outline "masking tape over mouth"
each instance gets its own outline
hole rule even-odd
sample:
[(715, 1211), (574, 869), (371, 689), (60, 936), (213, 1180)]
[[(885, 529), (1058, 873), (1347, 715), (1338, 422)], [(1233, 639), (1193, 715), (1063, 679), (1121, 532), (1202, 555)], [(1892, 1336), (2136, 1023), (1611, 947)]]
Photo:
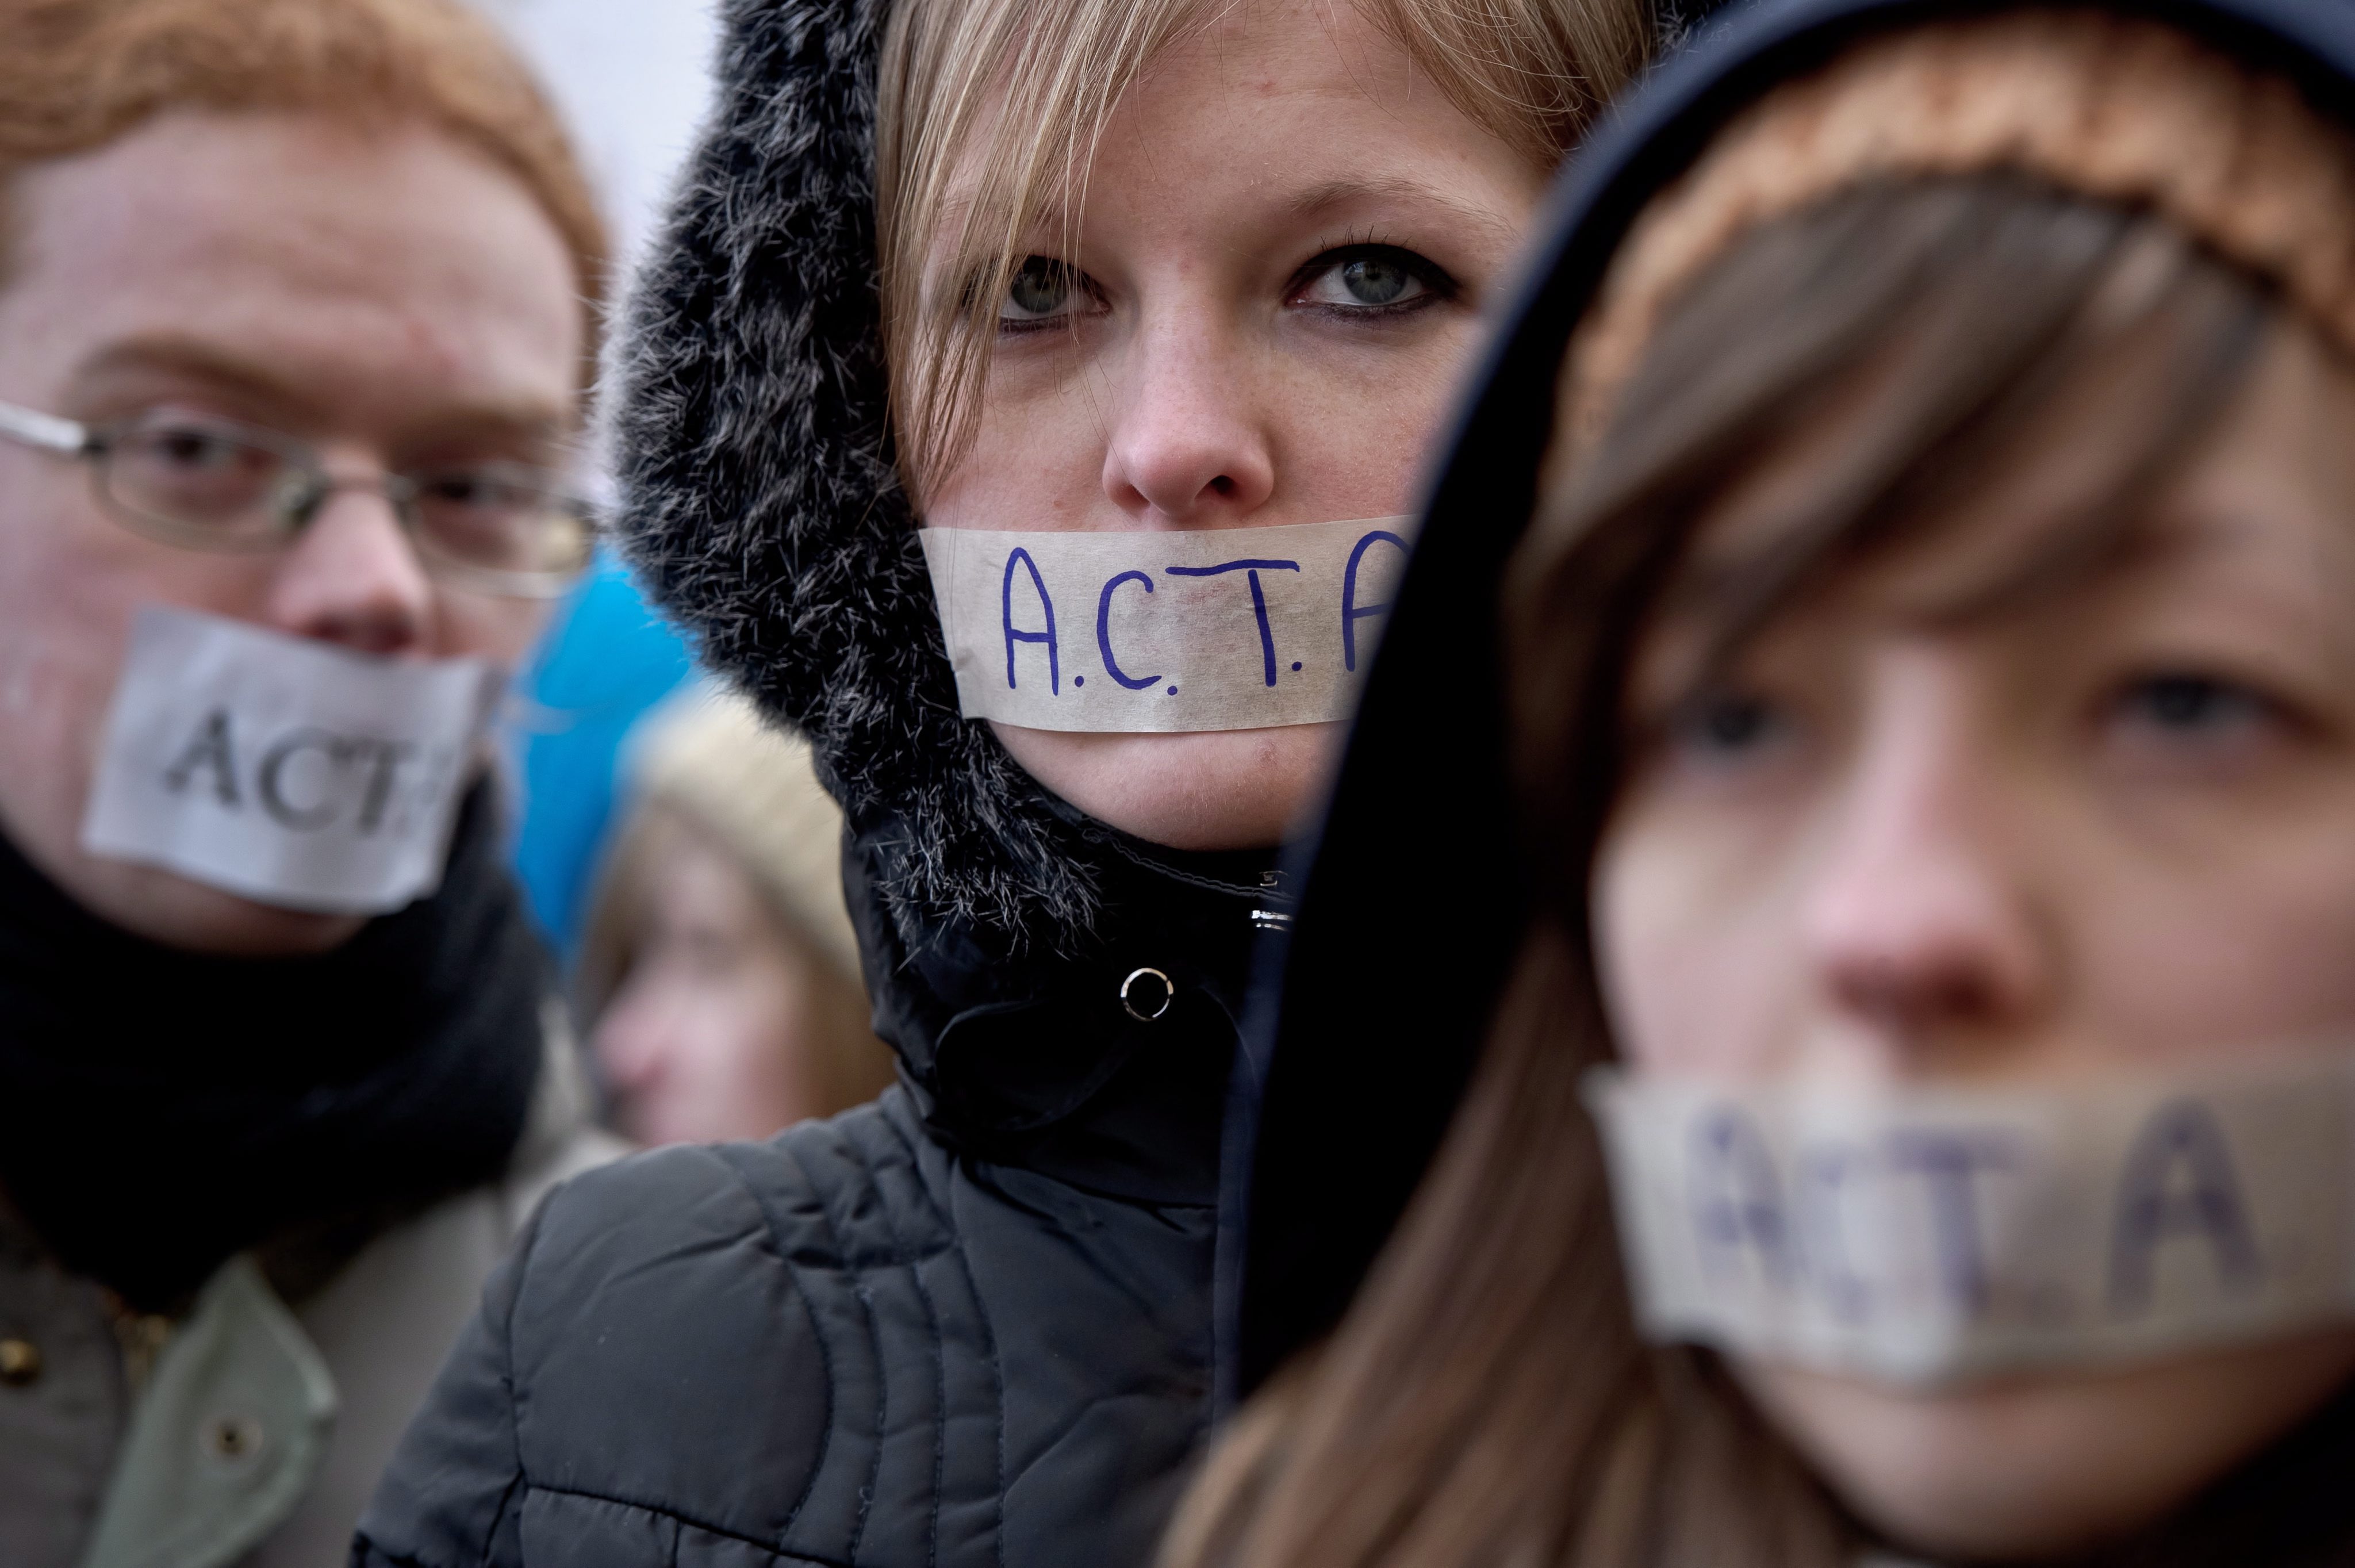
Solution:
[(137, 612), (80, 837), (90, 854), (158, 867), (254, 901), (306, 912), (376, 914), (400, 908), (437, 888), (474, 752), (499, 686), (497, 670), (485, 660), (379, 658), (233, 620), (155, 605)]
[(1406, 560), (1415, 518), (1389, 517), (1263, 528), (1139, 531), (990, 531), (928, 528), (921, 532), (964, 716), (1050, 731), (1114, 732), (1223, 731), (1321, 722), (1348, 717)]
[(1642, 1328), (1655, 1340), (1699, 1342), (1755, 1357), (1917, 1388), (2030, 1371), (2121, 1364), (2261, 1339), (2355, 1317), (2355, 1056), (2340, 1049), (2219, 1072), (2159, 1073), (2002, 1092), (1720, 1084), (1600, 1069), (1586, 1088), (1603, 1130), (1621, 1238)]

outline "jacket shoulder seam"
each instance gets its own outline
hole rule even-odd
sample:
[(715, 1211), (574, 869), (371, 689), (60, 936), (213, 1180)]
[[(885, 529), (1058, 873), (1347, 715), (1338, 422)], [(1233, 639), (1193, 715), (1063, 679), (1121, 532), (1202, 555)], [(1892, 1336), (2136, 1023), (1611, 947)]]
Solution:
[[(932, 1353), (934, 1403), (938, 1415), (933, 1424), (932, 1469), (926, 1542), (926, 1568), (938, 1568), (940, 1527), (945, 1474), (948, 1409), (946, 1349), (938, 1306), (922, 1274), (921, 1259), (911, 1254), (904, 1264), (911, 1288), (922, 1308)], [(885, 1116), (888, 1134), (897, 1140), (915, 1176), (917, 1187), (924, 1189), (919, 1154), (897, 1123)], [(946, 1234), (955, 1235), (926, 1188), (924, 1200)], [(890, 1226), (895, 1243), (900, 1242), (897, 1217), (886, 1210), (885, 1221)]]
[[(975, 1318), (984, 1340), (984, 1356), (993, 1384), (995, 1460), (994, 1517), (991, 1533), (993, 1560), (1003, 1568), (1005, 1545), (1004, 1508), (1007, 1482), (1005, 1377), (985, 1297), (971, 1266), (962, 1235), (949, 1215), (926, 1187), (925, 1197), (943, 1232), (975, 1305)], [(944, 1432), (935, 1443), (936, 1469), (927, 1568), (937, 1561), (941, 1482), (945, 1467)], [(891, 1135), (898, 1139), (912, 1168), (918, 1168), (921, 1187), (920, 1154), (909, 1134), (894, 1121), (885, 1118)], [(943, 1398), (943, 1414), (945, 1421), (945, 1348), (935, 1332), (936, 1370)], [(937, 1321), (930, 1294), (919, 1284), (918, 1288), (936, 1328)]]
[(528, 1475), (521, 1446), (519, 1406), (523, 1396), (516, 1375), (514, 1356), (515, 1321), (549, 1204), (545, 1200), (533, 1208), (523, 1228), (515, 1253), (516, 1275), (500, 1327), (500, 1378), (506, 1395), (511, 1459), (510, 1475), (484, 1540), (479, 1561), (482, 1568), (493, 1568), (493, 1553), (519, 1488), (528, 1486)]
[(856, 1568), (849, 1560), (787, 1550), (780, 1541), (764, 1539), (725, 1527), (666, 1506), (579, 1487), (527, 1483), (527, 1489), (543, 1496), (573, 1498), (633, 1509), (732, 1541), (749, 1545), (772, 1553), (783, 1562), (812, 1568)]
[[(837, 1379), (833, 1350), (812, 1307), (801, 1269), (795, 1265), (780, 1232), (778, 1221), (766, 1197), (739, 1164), (737, 1156), (723, 1145), (709, 1151), (713, 1158), (730, 1172), (761, 1215), (767, 1238), (780, 1263), (794, 1281), (794, 1293), (811, 1329), (821, 1363), (825, 1404), (818, 1450), (785, 1519), (788, 1531), (799, 1520), (834, 1450), (835, 1439)], [(817, 1207), (838, 1255), (841, 1250), (833, 1218), (821, 1200)], [(788, 1155), (815, 1194), (815, 1185), (798, 1156)], [(872, 1314), (861, 1292), (860, 1308), (873, 1338)]]

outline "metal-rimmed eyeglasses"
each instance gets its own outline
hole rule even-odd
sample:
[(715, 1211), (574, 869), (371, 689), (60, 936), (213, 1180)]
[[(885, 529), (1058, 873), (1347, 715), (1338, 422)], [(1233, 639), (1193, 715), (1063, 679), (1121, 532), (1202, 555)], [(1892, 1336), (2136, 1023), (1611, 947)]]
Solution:
[(592, 504), (563, 489), (559, 476), (546, 470), (504, 462), (460, 464), (362, 479), (332, 476), (314, 450), (289, 437), (219, 418), (163, 408), (100, 427), (0, 402), (0, 437), (90, 464), (98, 498), (113, 517), (134, 531), (165, 543), (208, 550), (261, 551), (282, 547), (298, 535), (337, 491), (360, 490), (384, 496), (427, 567), (438, 577), (481, 592), (542, 599), (566, 592), (590, 565), (601, 530)]

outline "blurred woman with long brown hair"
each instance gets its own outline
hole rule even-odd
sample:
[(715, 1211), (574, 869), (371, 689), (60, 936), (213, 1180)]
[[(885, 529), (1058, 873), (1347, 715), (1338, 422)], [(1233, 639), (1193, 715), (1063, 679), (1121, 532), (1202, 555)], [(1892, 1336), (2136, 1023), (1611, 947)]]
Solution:
[[(2346, 1193), (2355, 1153), (2355, 28), (2344, 8), (2243, 0), (2035, 6), (1817, 0), (1762, 6), (1657, 85), (1574, 180), (1541, 277), (1457, 442), (1369, 690), (1301, 911), (1260, 1130), (1239, 1314), (1241, 1381), (1259, 1391), (1197, 1488), (1166, 1561), (1183, 1566), (1843, 1564), (1879, 1553), (1953, 1563), (2338, 1563), (2355, 1549), (2355, 1330)], [(1439, 789), (1512, 825), (1502, 854), (1430, 833), (1423, 805)]]

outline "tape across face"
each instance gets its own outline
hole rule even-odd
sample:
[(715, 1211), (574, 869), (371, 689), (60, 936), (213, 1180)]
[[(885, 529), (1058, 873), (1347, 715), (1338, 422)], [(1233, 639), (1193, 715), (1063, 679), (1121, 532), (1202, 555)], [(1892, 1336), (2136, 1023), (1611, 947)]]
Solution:
[(922, 536), (964, 715), (1041, 730), (1110, 732), (1222, 731), (1320, 722), (1348, 717), (1406, 560), (1415, 518), (1391, 517), (1263, 528), (1103, 532), (922, 529)]
[(2100, 1367), (2270, 1338), (2355, 1316), (2355, 1055), (2336, 1050), (2208, 1073), (2184, 1072), (1997, 1092), (1922, 1089), (1843, 1092), (1801, 1085), (1737, 1087), (1601, 1069), (1586, 1086), (1604, 1138), (1621, 1241), (1646, 1335), (1905, 1386), (1932, 1386), (2039, 1369)]
[(153, 605), (137, 613), (80, 835), (84, 849), (97, 856), (155, 866), (257, 901), (307, 912), (372, 914), (398, 909), (438, 887), (474, 751), (500, 687), (497, 669), (482, 659), (425, 660), (379, 658), (233, 620)]

